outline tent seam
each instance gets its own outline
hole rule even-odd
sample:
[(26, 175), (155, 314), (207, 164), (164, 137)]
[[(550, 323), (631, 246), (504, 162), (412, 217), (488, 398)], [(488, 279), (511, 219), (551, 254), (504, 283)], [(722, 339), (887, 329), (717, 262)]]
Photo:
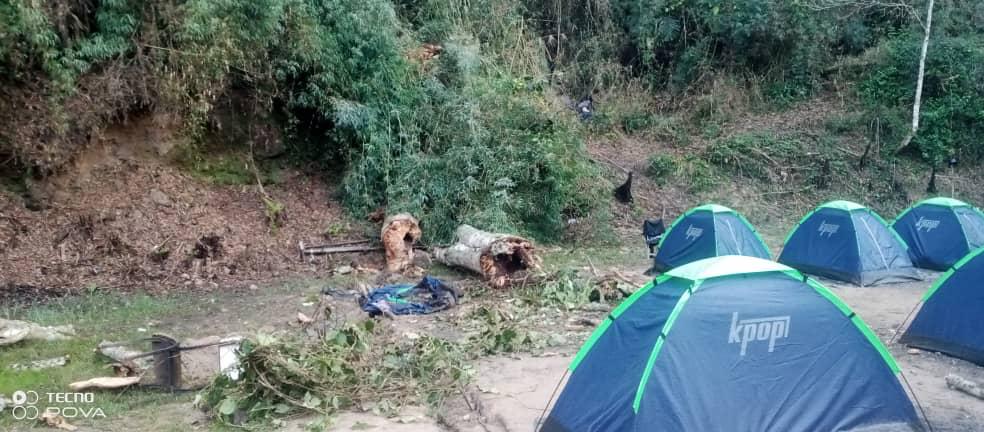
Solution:
[[(866, 221), (862, 218), (858, 218), (864, 226), (869, 236), (875, 245), (882, 262), (885, 270), (889, 270), (890, 269), (886, 259), (881, 249), (881, 246), (877, 239), (874, 235)], [(860, 243), (859, 245), (859, 254), (860, 252)], [(863, 274), (864, 270), (865, 269), (861, 269)]]
[(693, 281), (691, 286), (683, 293), (671, 312), (663, 326), (648, 359), (638, 386), (633, 402), (633, 413), (638, 414), (645, 387), (648, 382), (652, 369), (659, 354), (668, 334), (677, 318), (684, 308), (686, 304), (704, 281), (704, 279)]

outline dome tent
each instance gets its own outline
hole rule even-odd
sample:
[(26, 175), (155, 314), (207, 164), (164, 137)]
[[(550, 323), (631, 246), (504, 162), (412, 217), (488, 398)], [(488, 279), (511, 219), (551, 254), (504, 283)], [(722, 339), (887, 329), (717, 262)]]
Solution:
[(874, 333), (839, 299), (819, 283), (786, 266), (752, 257), (728, 256), (702, 260), (672, 270), (639, 290), (610, 313), (586, 342), (571, 363), (567, 382), (541, 428), (541, 432), (592, 431), (845, 431), (890, 425), (896, 430), (923, 430), (911, 402), (899, 381), (897, 365)]
[(956, 199), (939, 197), (921, 201), (906, 210), (893, 221), (892, 227), (907, 244), (912, 262), (918, 267), (941, 271), (945, 271), (970, 252), (984, 245), (984, 213), (970, 205)]
[(772, 260), (771, 253), (754, 228), (741, 214), (727, 207), (714, 204), (706, 204), (689, 210), (674, 221), (660, 241), (657, 254), (654, 258), (653, 270), (661, 272), (698, 260), (711, 257), (729, 255), (743, 255)]
[(806, 215), (788, 235), (778, 261), (804, 272), (864, 286), (877, 284), (910, 280), (921, 280), (921, 276), (912, 264), (905, 244), (877, 213), (859, 204), (847, 201), (832, 201), (818, 207)]
[(980, 282), (984, 276), (984, 248), (980, 248), (967, 255), (937, 280), (924, 296), (922, 306), (900, 339), (901, 343), (916, 347), (945, 353), (984, 366), (984, 287)]

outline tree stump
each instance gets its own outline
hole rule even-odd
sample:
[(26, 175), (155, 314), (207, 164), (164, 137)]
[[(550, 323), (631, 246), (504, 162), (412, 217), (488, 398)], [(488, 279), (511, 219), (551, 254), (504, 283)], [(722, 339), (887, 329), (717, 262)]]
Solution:
[(518, 236), (482, 231), (468, 225), (460, 225), (456, 231), (456, 243), (448, 248), (435, 248), (434, 255), (436, 260), (450, 266), (465, 268), (480, 275), (495, 288), (505, 288), (515, 281), (525, 276), (527, 270), (539, 267), (539, 258), (531, 241)]
[(403, 213), (386, 218), (382, 227), (381, 238), (385, 251), (387, 271), (395, 273), (403, 272), (413, 265), (413, 246), (420, 238), (422, 233), (419, 226), (419, 222), (411, 215)]

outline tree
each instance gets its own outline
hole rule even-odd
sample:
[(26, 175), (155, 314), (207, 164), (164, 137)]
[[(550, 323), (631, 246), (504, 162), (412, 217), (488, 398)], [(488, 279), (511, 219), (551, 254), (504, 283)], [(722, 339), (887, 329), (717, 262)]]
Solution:
[[(921, 48), (912, 114), (911, 127), (896, 152), (901, 152), (909, 146), (918, 131), (926, 60), (931, 32), (932, 17), (935, 4), (935, 0), (928, 0), (925, 23), (922, 27), (924, 28), (924, 36)], [(839, 8), (849, 10), (850, 15), (860, 10), (873, 8), (886, 9), (902, 9), (915, 17), (915, 10), (911, 5), (904, 2), (896, 2), (877, 0), (815, 0), (807, 5), (817, 11)]]
[[(900, 152), (909, 146), (918, 131), (920, 110), (925, 72), (925, 66), (931, 30), (932, 17), (934, 5), (934, 0), (929, 0), (927, 6), (926, 19), (924, 27), (924, 34), (919, 63), (912, 117), (911, 128), (897, 151)], [(935, 165), (934, 167), (934, 178), (935, 176)]]

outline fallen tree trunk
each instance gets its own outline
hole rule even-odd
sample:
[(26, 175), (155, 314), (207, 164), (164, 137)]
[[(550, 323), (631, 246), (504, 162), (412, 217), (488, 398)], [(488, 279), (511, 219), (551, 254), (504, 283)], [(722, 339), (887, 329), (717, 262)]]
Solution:
[(387, 271), (397, 273), (409, 269), (413, 264), (413, 246), (420, 238), (422, 233), (419, 226), (419, 222), (411, 215), (403, 213), (387, 217), (382, 227), (381, 238), (385, 251)]
[(535, 249), (531, 241), (514, 235), (486, 232), (467, 225), (460, 225), (456, 231), (456, 243), (450, 247), (434, 249), (435, 260), (447, 265), (468, 269), (480, 275), (495, 288), (503, 288), (524, 277), (529, 269), (539, 268), (539, 259), (535, 253)]

